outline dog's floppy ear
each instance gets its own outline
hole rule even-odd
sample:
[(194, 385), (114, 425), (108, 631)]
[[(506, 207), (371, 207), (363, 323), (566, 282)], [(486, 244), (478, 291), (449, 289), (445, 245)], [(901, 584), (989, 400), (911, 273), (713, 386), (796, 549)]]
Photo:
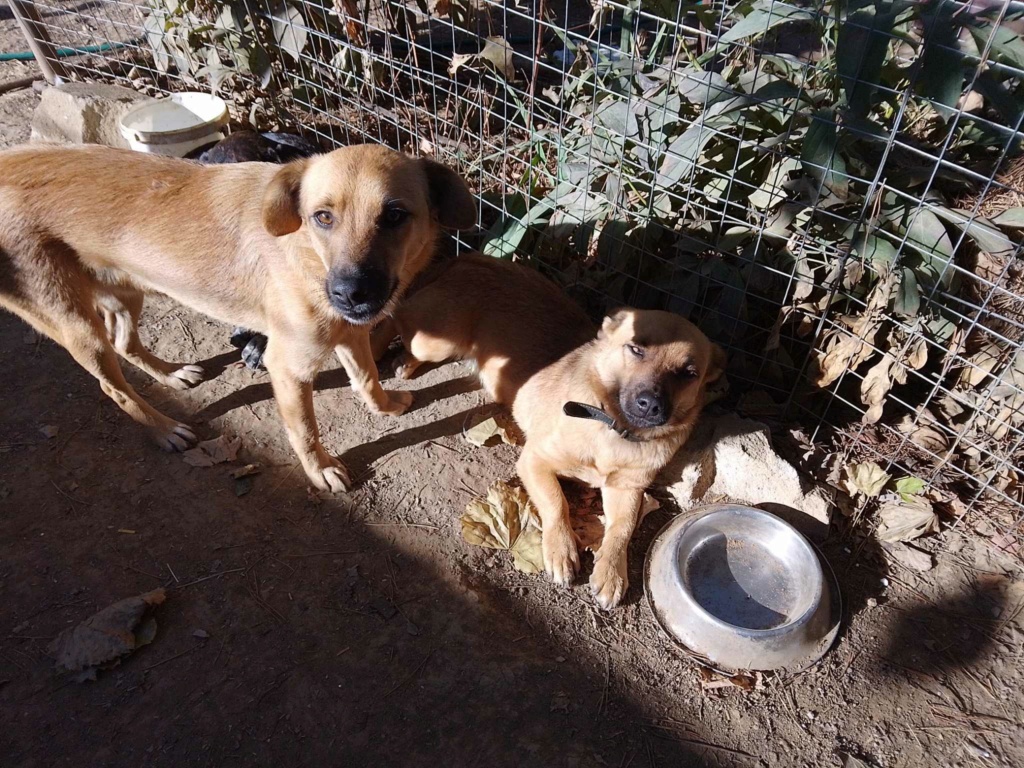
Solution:
[(464, 180), (448, 167), (429, 159), (423, 158), (419, 160), (426, 174), (431, 208), (441, 226), (448, 229), (465, 230), (472, 228), (476, 223), (476, 206), (474, 198)]
[(703, 382), (710, 383), (717, 381), (724, 374), (727, 364), (727, 357), (723, 349), (717, 344), (711, 342), (711, 357), (708, 370)]
[(626, 318), (631, 311), (627, 308), (620, 308), (609, 313), (604, 319), (601, 327), (598, 333), (598, 338), (602, 339), (614, 333)]
[(278, 237), (293, 233), (301, 227), (302, 219), (299, 209), (299, 195), (302, 177), (309, 161), (302, 159), (284, 165), (273, 177), (264, 194), (262, 209), (262, 219), (264, 227), (271, 235)]

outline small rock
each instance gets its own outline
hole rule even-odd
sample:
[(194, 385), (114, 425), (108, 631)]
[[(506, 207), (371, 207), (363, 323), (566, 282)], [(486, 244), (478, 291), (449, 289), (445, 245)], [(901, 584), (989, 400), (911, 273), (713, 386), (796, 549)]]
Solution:
[(558, 656), (555, 660), (559, 663), (564, 663), (566, 660), (566, 658), (562, 656)]
[(56, 438), (59, 432), (59, 427), (52, 425), (45, 425), (40, 427), (39, 431), (44, 437), (48, 439), (52, 439)]
[(207, 639), (210, 637), (209, 633), (204, 630), (200, 629), (196, 629), (192, 634), (194, 638), (203, 639)]
[(867, 602), (866, 600), (867, 607), (872, 608), (877, 607), (878, 603), (877, 599), (875, 598), (868, 598)]
[(804, 482), (794, 467), (776, 454), (771, 445), (769, 429), (765, 424), (730, 414), (718, 416), (703, 416), (688, 442), (660, 477), (682, 509), (690, 509), (706, 498), (723, 497), (756, 505), (781, 516), (811, 538), (820, 539), (827, 534), (833, 503), (828, 492)]

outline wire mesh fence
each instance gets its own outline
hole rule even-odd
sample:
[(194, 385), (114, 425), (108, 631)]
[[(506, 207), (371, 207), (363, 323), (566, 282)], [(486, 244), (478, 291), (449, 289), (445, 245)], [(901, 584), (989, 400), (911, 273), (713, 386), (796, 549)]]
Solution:
[(1024, 114), (1024, 7), (1021, 3), (881, 0), (822, 3), (533, 0), (89, 0), (32, 2), (55, 46), (86, 52), (64, 60), (73, 77), (119, 81), (155, 95), (188, 88), (212, 89), (229, 100), (236, 124), (266, 129), (298, 128), (329, 146), (370, 140), (434, 157), (462, 171), (479, 198), (480, 233), (459, 243), (497, 257), (531, 260), (597, 314), (616, 303), (666, 309), (688, 315), (731, 353), (731, 394), (740, 409), (790, 425), (803, 465), (836, 486), (870, 497), (896, 490), (916, 499), (923, 485), (958, 523), (982, 516), (1001, 547), (1016, 549), (1024, 516), (1024, 270), (1019, 259), (1024, 218), (1024, 175), (1019, 130)]

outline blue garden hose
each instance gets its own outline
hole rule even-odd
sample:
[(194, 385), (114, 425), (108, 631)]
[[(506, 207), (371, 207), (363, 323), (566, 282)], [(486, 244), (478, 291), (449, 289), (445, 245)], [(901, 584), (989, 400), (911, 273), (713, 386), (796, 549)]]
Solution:
[[(56, 49), (55, 54), (57, 58), (65, 58), (84, 54), (99, 53), (116, 50), (126, 47), (125, 43), (116, 42), (116, 43), (107, 42), (102, 44), (79, 47)], [(7, 61), (30, 61), (34, 59), (34, 54), (30, 51), (20, 51), (22, 52), (0, 53), (0, 62)]]

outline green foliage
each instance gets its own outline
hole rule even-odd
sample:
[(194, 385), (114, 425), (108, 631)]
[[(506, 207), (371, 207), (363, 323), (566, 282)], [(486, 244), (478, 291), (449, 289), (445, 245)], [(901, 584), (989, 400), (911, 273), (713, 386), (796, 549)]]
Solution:
[[(992, 223), (958, 210), (940, 194), (945, 178), (921, 167), (921, 150), (967, 165), (1008, 142), (1024, 96), (1018, 77), (1006, 68), (985, 67), (983, 121), (964, 113), (953, 127), (951, 115), (974, 77), (980, 49), (990, 44), (992, 59), (1017, 66), (1024, 44), (979, 13), (972, 14), (949, 1), (859, 0), (818, 7), (760, 0), (732, 5), (690, 8), (706, 30), (726, 30), (710, 46), (680, 33), (672, 18), (644, 5), (643, 11), (664, 17), (645, 56), (612, 57), (607, 50), (576, 49), (577, 58), (562, 87), (548, 93), (558, 103), (561, 131), (556, 146), (539, 134), (531, 148), (530, 194), (488, 233), (484, 251), (501, 257), (530, 252), (569, 284), (588, 285), (616, 302), (659, 306), (692, 315), (701, 306), (701, 327), (733, 347), (775, 357), (780, 375), (811, 352), (810, 380), (825, 387), (853, 368), (866, 378), (861, 395), (870, 422), (880, 419), (888, 390), (939, 357), (911, 339), (920, 334), (940, 349), (952, 342), (960, 280), (956, 262), (975, 250), (1004, 255), (1014, 247), (1024, 216), (1009, 212)], [(786, 53), (783, 42), (803, 36), (820, 46), (802, 58)], [(840, 318), (816, 337), (800, 338), (825, 314)]]

